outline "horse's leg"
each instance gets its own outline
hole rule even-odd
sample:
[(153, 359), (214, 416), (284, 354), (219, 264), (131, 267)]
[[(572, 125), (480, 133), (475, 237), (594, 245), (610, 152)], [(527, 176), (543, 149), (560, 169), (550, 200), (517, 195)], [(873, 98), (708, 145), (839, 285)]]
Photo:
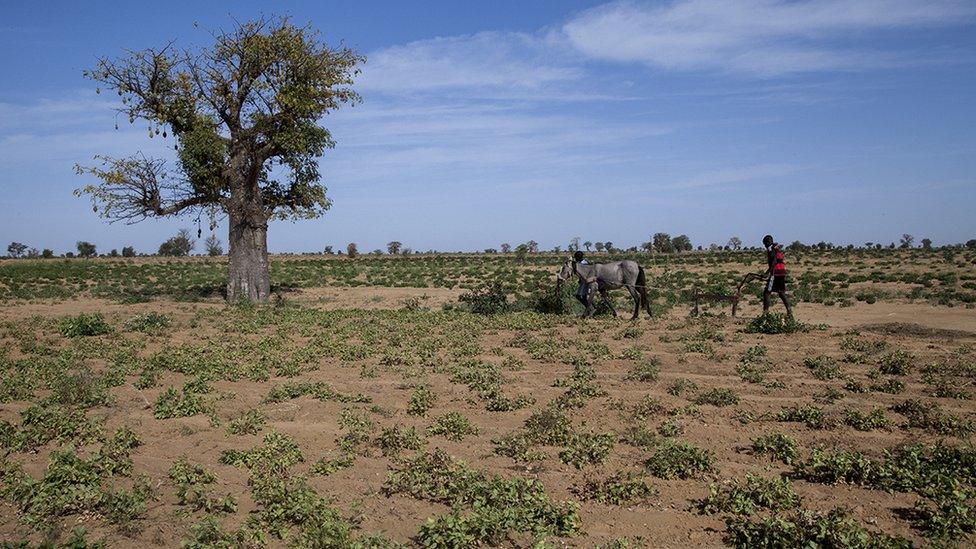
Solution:
[(639, 317), (641, 298), (639, 293), (635, 287), (631, 285), (627, 286), (628, 290), (632, 297), (635, 301), (634, 312), (631, 320), (637, 320)]
[(610, 308), (615, 318), (619, 315), (618, 314), (608, 293), (606, 289), (600, 289), (600, 293), (604, 301)]

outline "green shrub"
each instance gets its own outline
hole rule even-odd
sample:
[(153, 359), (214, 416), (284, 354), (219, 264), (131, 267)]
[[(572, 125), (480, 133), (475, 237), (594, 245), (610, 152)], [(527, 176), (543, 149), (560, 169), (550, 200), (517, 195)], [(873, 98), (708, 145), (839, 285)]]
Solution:
[(568, 417), (559, 409), (545, 409), (533, 413), (524, 423), (524, 430), (529, 440), (536, 444), (554, 446), (567, 444), (573, 433), (573, 427)]
[(888, 548), (908, 549), (913, 545), (907, 540), (868, 531), (857, 523), (846, 509), (837, 508), (825, 513), (803, 510), (787, 516), (767, 516), (756, 519), (735, 515), (729, 516), (726, 520), (725, 544), (735, 548), (750, 549), (758, 547), (768, 548), (809, 547), (864, 549), (875, 549)]
[(860, 431), (869, 431), (879, 429), (884, 429), (886, 430), (890, 428), (890, 423), (883, 410), (876, 408), (869, 413), (865, 413), (852, 409), (848, 409), (844, 411), (845, 416), (844, 423)]
[(261, 411), (254, 409), (250, 409), (243, 412), (231, 421), (228, 426), (228, 433), (238, 435), (252, 435), (257, 434), (266, 423), (267, 419), (265, 415)]
[(408, 415), (426, 416), (427, 412), (433, 407), (436, 402), (436, 395), (428, 385), (423, 385), (416, 388), (410, 397), (407, 408)]
[(976, 492), (970, 487), (962, 486), (958, 480), (949, 478), (928, 487), (923, 491), (926, 499), (915, 502), (913, 524), (924, 532), (925, 537), (933, 540), (954, 542), (965, 536), (976, 532)]
[(86, 444), (100, 439), (103, 420), (99, 418), (88, 418), (84, 410), (57, 405), (38, 405), (34, 404), (21, 412), (21, 426), (10, 438), (10, 448), (19, 451), (32, 451), (52, 441), (59, 443)]
[(695, 403), (701, 405), (707, 404), (718, 407), (723, 407), (731, 405), (735, 405), (740, 402), (740, 398), (734, 390), (726, 388), (715, 388), (701, 394), (696, 398)]
[(906, 386), (903, 381), (893, 378), (889, 378), (881, 383), (875, 383), (871, 385), (870, 389), (874, 391), (890, 394), (899, 394), (903, 392)]
[(779, 433), (766, 434), (753, 439), (752, 448), (755, 454), (768, 455), (783, 462), (788, 465), (794, 463), (799, 457), (799, 451), (797, 442), (791, 437), (787, 435)]
[(151, 493), (149, 485), (143, 480), (135, 481), (131, 489), (113, 489), (105, 484), (113, 472), (105, 467), (114, 465), (114, 461), (105, 459), (106, 452), (100, 452), (88, 458), (79, 457), (72, 446), (50, 453), (47, 469), (39, 481), (26, 474), (18, 465), (7, 462), (0, 463), (0, 495), (15, 504), (21, 510), (23, 521), (32, 526), (53, 526), (53, 521), (59, 516), (77, 513), (96, 513), (115, 523), (126, 523), (144, 512)]
[(534, 445), (533, 441), (524, 433), (512, 433), (492, 440), (494, 447), (492, 451), (494, 454), (508, 457), (519, 463), (526, 463), (534, 461), (541, 461), (547, 457), (545, 453), (533, 449)]
[(767, 357), (767, 348), (763, 345), (757, 345), (749, 348), (743, 355), (737, 367), (737, 373), (742, 379), (751, 383), (763, 383), (765, 380), (765, 374), (772, 370), (772, 363)]
[(452, 507), (451, 512), (427, 520), (421, 527), (416, 542), (425, 547), (464, 547), (482, 544), (498, 545), (512, 532), (531, 533), (536, 536), (563, 536), (575, 534), (581, 528), (576, 503), (553, 503), (537, 480), (517, 478), (507, 479), (471, 469), (463, 462), (455, 460), (442, 451), (438, 450), (433, 453), (420, 455), (390, 472), (383, 491), (388, 494), (403, 493), (420, 500), (446, 504)]
[(652, 382), (657, 381), (660, 373), (661, 360), (655, 357), (652, 357), (634, 366), (624, 379), (629, 380), (643, 382)]
[(353, 466), (355, 462), (356, 456), (350, 453), (344, 453), (337, 457), (329, 459), (325, 458), (321, 458), (315, 462), (311, 468), (311, 473), (316, 475), (325, 476), (331, 475), (341, 470)]
[(458, 412), (449, 412), (444, 415), (436, 419), (432, 425), (427, 430), (427, 434), (431, 436), (441, 435), (449, 440), (461, 442), (467, 435), (475, 435), (480, 432), (478, 428), (470, 423), (466, 417)]
[(376, 446), (379, 447), (384, 456), (397, 456), (404, 450), (412, 450), (416, 451), (421, 449), (425, 443), (423, 436), (418, 433), (415, 427), (406, 428), (399, 425), (396, 425), (390, 428), (383, 429), (381, 433), (376, 440)]
[(635, 404), (631, 411), (630, 417), (636, 421), (644, 421), (651, 417), (665, 414), (668, 408), (662, 404), (658, 399), (646, 394), (639, 402)]
[(126, 330), (148, 333), (157, 333), (171, 325), (171, 319), (166, 315), (153, 312), (148, 312), (131, 317), (125, 324)]
[(906, 417), (907, 422), (903, 427), (907, 429), (917, 428), (929, 430), (945, 435), (964, 435), (972, 432), (974, 428), (971, 421), (963, 419), (943, 410), (939, 404), (934, 402), (925, 402), (915, 399), (910, 399), (891, 407), (892, 410)]
[(808, 481), (826, 484), (835, 484), (839, 482), (861, 485), (872, 485), (878, 483), (888, 475), (888, 470), (884, 465), (868, 458), (859, 452), (840, 449), (832, 450), (816, 448), (807, 460), (796, 465), (792, 473), (797, 478), (801, 478)]
[(603, 434), (579, 434), (573, 435), (559, 455), (561, 461), (578, 469), (582, 469), (586, 465), (603, 463), (612, 451), (617, 437), (612, 432)]
[(180, 505), (189, 507), (195, 510), (211, 513), (234, 513), (237, 508), (236, 500), (230, 495), (216, 497), (211, 494), (210, 487), (215, 481), (216, 477), (201, 466), (190, 463), (186, 457), (181, 457), (174, 462), (169, 471), (169, 477), (176, 487), (176, 495)]
[(167, 419), (185, 417), (212, 412), (212, 406), (204, 397), (197, 387), (187, 383), (180, 392), (173, 387), (170, 387), (158, 397), (154, 405), (154, 416), (158, 419)]
[(574, 490), (582, 499), (598, 502), (609, 505), (622, 505), (638, 500), (645, 499), (655, 494), (655, 489), (646, 481), (646, 477), (642, 473), (630, 471), (623, 471), (601, 480), (587, 480), (580, 486)]
[(898, 350), (886, 354), (882, 356), (879, 362), (879, 369), (881, 373), (891, 375), (898, 375), (900, 376), (909, 374), (913, 370), (914, 364), (914, 358), (910, 353)]
[(563, 315), (572, 313), (575, 305), (574, 288), (569, 284), (560, 284), (555, 286), (545, 285), (540, 285), (536, 290), (528, 299), (527, 304), (527, 308), (536, 312), (544, 314)]
[(674, 396), (681, 396), (686, 391), (695, 391), (698, 389), (698, 385), (692, 380), (685, 378), (678, 378), (670, 384), (667, 390), (668, 393)]
[(276, 432), (272, 432), (265, 435), (262, 445), (251, 450), (240, 451), (236, 450), (224, 450), (219, 459), (221, 464), (250, 468), (260, 460), (274, 460), (283, 467), (288, 467), (304, 461), (304, 457), (296, 442), (290, 437)]
[(831, 357), (825, 355), (821, 355), (817, 357), (807, 357), (804, 361), (804, 365), (811, 370), (813, 376), (819, 380), (825, 381), (837, 378), (841, 376), (841, 369), (837, 362)]
[(826, 418), (822, 409), (814, 406), (807, 406), (793, 405), (795, 406), (786, 407), (779, 411), (776, 416), (777, 421), (803, 423), (808, 427), (812, 429), (825, 429), (831, 426), (830, 422)]
[(777, 511), (791, 509), (799, 506), (800, 498), (795, 492), (787, 479), (773, 479), (751, 474), (747, 474), (744, 481), (736, 480), (720, 485), (711, 484), (709, 496), (695, 503), (699, 512), (703, 514), (728, 513), (739, 515), (752, 515), (762, 509)]
[(112, 331), (111, 327), (105, 320), (101, 313), (93, 313), (89, 314), (83, 313), (76, 316), (65, 317), (60, 320), (58, 326), (62, 335), (72, 338), (94, 336), (106, 334)]
[(644, 463), (645, 468), (654, 476), (664, 479), (680, 478), (681, 479), (692, 478), (713, 470), (714, 456), (711, 451), (699, 448), (689, 443), (681, 441), (667, 440), (655, 448), (654, 452)]
[(370, 398), (361, 394), (351, 395), (338, 392), (330, 384), (321, 381), (317, 382), (302, 381), (304, 382), (290, 382), (274, 386), (265, 398), (264, 402), (271, 403), (282, 402), (304, 396), (310, 396), (324, 402), (328, 401), (344, 403), (370, 403)]
[(463, 294), (459, 296), (459, 301), (466, 304), (472, 313), (485, 315), (491, 315), (503, 313), (510, 311), (512, 307), (507, 298), (507, 293), (499, 281), (486, 284), (468, 293)]
[(751, 333), (778, 334), (791, 333), (808, 330), (807, 326), (786, 315), (778, 313), (766, 313), (752, 320), (746, 327), (746, 332)]

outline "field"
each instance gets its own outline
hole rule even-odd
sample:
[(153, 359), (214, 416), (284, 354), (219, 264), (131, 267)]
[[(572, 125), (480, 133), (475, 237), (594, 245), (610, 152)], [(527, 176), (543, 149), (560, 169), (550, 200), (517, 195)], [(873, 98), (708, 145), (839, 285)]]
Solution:
[[(634, 257), (647, 268), (655, 316), (638, 321), (538, 312), (545, 303), (570, 301), (551, 291), (561, 255), (361, 257), (278, 256), (271, 270), (276, 297), (268, 307), (227, 307), (219, 297), (227, 263), (217, 258), (0, 261), (0, 539), (14, 547), (103, 541), (109, 547), (405, 546), (466, 547), (473, 545), (615, 547), (781, 546), (886, 547), (971, 545), (976, 539), (976, 451), (970, 441), (976, 426), (976, 255), (972, 251), (832, 250), (790, 254), (791, 284), (799, 326), (760, 316), (759, 284), (752, 285), (736, 319), (720, 303), (689, 316), (694, 289), (728, 294), (744, 273), (763, 270), (762, 252), (712, 252)], [(477, 314), (462, 296), (495, 286), (510, 294), (512, 305), (497, 314)], [(619, 310), (630, 308), (620, 291)]]

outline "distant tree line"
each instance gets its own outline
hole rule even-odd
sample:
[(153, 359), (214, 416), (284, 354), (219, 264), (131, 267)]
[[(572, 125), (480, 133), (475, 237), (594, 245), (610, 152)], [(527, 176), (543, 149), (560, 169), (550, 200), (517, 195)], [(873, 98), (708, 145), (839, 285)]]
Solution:
[[(672, 237), (668, 232), (656, 232), (646, 242), (624, 249), (617, 248), (612, 241), (585, 241), (580, 237), (573, 237), (565, 248), (568, 253), (583, 250), (596, 253), (639, 252), (667, 254), (689, 252), (695, 248), (690, 238), (683, 234)], [(968, 240), (964, 243), (935, 246), (930, 238), (923, 238), (918, 241), (919, 245), (915, 246), (916, 238), (905, 232), (898, 241), (886, 244), (870, 241), (857, 245), (852, 244), (840, 245), (824, 241), (808, 244), (795, 240), (784, 247), (791, 252), (867, 249), (871, 250), (920, 249), (924, 251), (961, 249), (976, 250), (976, 238)], [(167, 257), (187, 257), (196, 247), (196, 241), (185, 227), (159, 245), (156, 255)], [(498, 248), (485, 248), (482, 253), (489, 254), (514, 254), (516, 258), (523, 259), (530, 254), (540, 253), (540, 245), (534, 239), (514, 246), (506, 242), (500, 244)], [(56, 257), (54, 251), (48, 248), (41, 250), (23, 243), (14, 241), (7, 246), (7, 258), (15, 259), (20, 258), (47, 259)], [(696, 246), (699, 251), (728, 251), (757, 250), (758, 246), (744, 247), (741, 238), (733, 236), (723, 245), (712, 243), (707, 246)], [(61, 257), (93, 258), (99, 256), (96, 245), (87, 241), (77, 241), (75, 250), (64, 253)], [(205, 254), (213, 257), (224, 255), (224, 249), (220, 240), (213, 233), (204, 240)], [(361, 254), (357, 244), (353, 242), (346, 245), (344, 250), (336, 251), (333, 245), (324, 246), (324, 255), (344, 255), (352, 259)], [(390, 255), (408, 255), (420, 252), (405, 246), (401, 241), (393, 240), (386, 244), (386, 253)], [(114, 248), (100, 256), (129, 258), (138, 256), (133, 246), (124, 246), (120, 252)], [(563, 247), (557, 244), (548, 252), (561, 253)], [(384, 255), (382, 249), (374, 249), (369, 255)], [(439, 253), (433, 249), (423, 253)]]

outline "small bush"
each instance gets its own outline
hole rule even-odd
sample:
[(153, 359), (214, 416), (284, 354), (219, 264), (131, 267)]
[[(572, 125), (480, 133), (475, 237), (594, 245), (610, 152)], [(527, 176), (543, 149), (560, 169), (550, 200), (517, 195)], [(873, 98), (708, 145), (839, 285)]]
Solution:
[(740, 402), (740, 398), (737, 393), (731, 389), (725, 388), (716, 388), (700, 394), (696, 399), (694, 403), (701, 405), (707, 404), (718, 407), (723, 407), (731, 405), (735, 405)]
[(630, 373), (624, 378), (628, 380), (643, 382), (652, 382), (657, 381), (660, 373), (660, 359), (654, 357), (641, 362), (634, 366)]
[(631, 412), (630, 417), (637, 421), (643, 421), (651, 417), (663, 414), (667, 412), (667, 408), (657, 399), (647, 394), (642, 400), (635, 404)]
[(964, 435), (972, 432), (974, 427), (971, 421), (963, 419), (943, 410), (939, 404), (934, 402), (926, 403), (916, 399), (910, 399), (894, 406), (890, 409), (906, 417), (907, 422), (903, 427), (907, 429), (917, 428), (930, 430), (943, 435)]
[(544, 285), (540, 285), (536, 291), (528, 298), (528, 308), (538, 313), (560, 315), (570, 314), (573, 312), (575, 300), (574, 295), (574, 290), (572, 284), (561, 284), (554, 286)]
[(686, 391), (695, 391), (698, 389), (698, 385), (692, 380), (685, 378), (678, 378), (670, 384), (667, 390), (668, 393), (674, 396), (681, 396)]
[(667, 440), (658, 446), (650, 457), (644, 463), (645, 468), (654, 476), (664, 479), (680, 478), (684, 479), (696, 477), (703, 473), (713, 471), (714, 457), (711, 451), (699, 448), (687, 442)]
[(720, 485), (711, 485), (709, 496), (697, 502), (696, 506), (699, 512), (703, 514), (728, 513), (747, 516), (752, 515), (762, 509), (766, 509), (775, 511), (791, 509), (799, 505), (800, 498), (795, 492), (787, 479), (773, 479), (751, 474), (747, 474), (744, 482), (737, 480)]
[(839, 449), (828, 451), (817, 447), (805, 462), (800, 463), (795, 466), (792, 475), (805, 480), (825, 484), (835, 484), (839, 482), (861, 485), (871, 485), (877, 483), (887, 475), (887, 470), (884, 465), (870, 459), (859, 452)]
[(792, 333), (802, 331), (808, 331), (806, 325), (798, 322), (794, 319), (786, 315), (778, 313), (768, 313), (759, 316), (751, 321), (746, 328), (746, 332), (751, 333), (777, 334)]
[(83, 313), (76, 316), (62, 318), (58, 325), (60, 333), (66, 337), (86, 337), (106, 334), (112, 331), (111, 327), (100, 313), (87, 314)]
[(536, 536), (558, 536), (571, 535), (579, 530), (580, 522), (576, 504), (552, 502), (539, 481), (519, 478), (506, 479), (468, 468), (466, 463), (456, 460), (440, 450), (430, 454), (423, 454), (405, 462), (389, 474), (384, 490), (386, 494), (404, 493), (421, 500), (441, 503), (453, 506), (450, 513), (429, 519), (421, 526), (416, 540), (423, 547), (472, 547), (484, 544), (499, 545), (513, 532), (531, 533)]
[(377, 438), (375, 443), (380, 449), (384, 456), (397, 456), (404, 450), (411, 450), (416, 451), (421, 449), (425, 443), (423, 436), (418, 433), (415, 427), (404, 428), (398, 424), (393, 427), (384, 429)]
[(216, 481), (216, 477), (201, 466), (190, 463), (185, 456), (174, 462), (169, 471), (169, 477), (176, 487), (176, 494), (179, 504), (210, 513), (234, 513), (237, 508), (236, 500), (230, 495), (217, 497), (211, 494), (210, 485)]
[(808, 357), (804, 360), (804, 364), (811, 372), (814, 377), (819, 380), (826, 381), (840, 377), (842, 372), (837, 362), (831, 357), (825, 355), (821, 355), (817, 357)]
[(838, 508), (825, 513), (803, 510), (788, 516), (765, 516), (757, 520), (737, 515), (733, 515), (726, 519), (725, 543), (734, 548), (750, 549), (758, 547), (771, 548), (803, 547), (862, 548), (893, 548), (908, 549), (913, 545), (907, 540), (868, 531), (858, 524), (846, 509)]
[(338, 457), (330, 459), (322, 458), (316, 461), (311, 468), (311, 473), (317, 475), (324, 476), (328, 476), (342, 470), (350, 467), (354, 465), (356, 456), (354, 454), (344, 453)]
[(249, 435), (257, 434), (266, 423), (267, 418), (263, 413), (255, 409), (251, 409), (241, 413), (238, 417), (234, 418), (230, 423), (228, 427), (228, 433), (238, 435)]
[(524, 430), (527, 437), (535, 444), (554, 446), (567, 444), (573, 433), (572, 423), (563, 411), (556, 409), (545, 409), (533, 413), (524, 423)]
[(609, 505), (623, 505), (638, 500), (645, 499), (655, 494), (655, 490), (647, 481), (643, 473), (629, 471), (616, 473), (610, 477), (602, 480), (588, 480), (581, 486), (573, 490), (583, 499), (598, 502)]
[(494, 454), (508, 457), (519, 463), (524, 463), (543, 460), (547, 457), (545, 453), (533, 449), (534, 444), (525, 433), (513, 433), (491, 441), (495, 445), (492, 451)]
[(851, 409), (846, 410), (844, 423), (860, 431), (869, 431), (879, 429), (889, 430), (890, 423), (883, 410), (877, 408), (866, 414), (857, 410)]
[(432, 408), (436, 401), (436, 394), (432, 391), (430, 387), (425, 385), (416, 388), (412, 394), (408, 403), (407, 412), (409, 415), (426, 416), (427, 412)]
[(879, 369), (881, 373), (891, 375), (897, 375), (901, 376), (909, 374), (913, 370), (913, 366), (914, 357), (908, 353), (903, 351), (898, 350), (886, 354), (882, 356), (879, 362)]
[(212, 406), (204, 397), (202, 392), (196, 387), (187, 382), (181, 391), (177, 391), (174, 387), (170, 387), (158, 397), (154, 405), (154, 416), (158, 419), (167, 419), (191, 416), (211, 412)]
[(466, 417), (457, 412), (450, 412), (434, 420), (436, 421), (427, 430), (427, 434), (431, 436), (441, 435), (449, 440), (461, 442), (467, 435), (475, 435), (480, 432), (478, 428), (470, 423)]
[(615, 445), (616, 437), (612, 432), (602, 434), (578, 434), (571, 437), (565, 448), (559, 453), (560, 461), (581, 470), (586, 465), (603, 463), (607, 458)]
[(501, 283), (496, 281), (485, 285), (471, 292), (463, 294), (459, 297), (459, 301), (466, 304), (473, 313), (485, 315), (493, 315), (507, 312), (511, 310), (511, 306), (507, 299), (507, 293), (504, 289)]
[(788, 465), (794, 463), (799, 457), (799, 452), (798, 445), (795, 439), (787, 435), (779, 433), (766, 434), (753, 439), (752, 449), (754, 453), (762, 455), (768, 455), (783, 462)]
[(831, 423), (826, 419), (822, 409), (814, 406), (804, 406), (797, 405), (783, 408), (776, 416), (777, 421), (803, 423), (808, 427), (812, 429), (826, 429), (831, 427)]
[(153, 312), (148, 313), (140, 314), (132, 317), (126, 322), (125, 326), (127, 330), (148, 333), (156, 333), (171, 325), (171, 319), (165, 315)]
[(976, 533), (976, 493), (970, 488), (964, 487), (955, 479), (947, 479), (928, 487), (924, 491), (925, 500), (920, 500), (915, 504), (913, 522), (916, 527), (922, 530), (925, 537), (933, 540), (954, 542), (966, 535)]

